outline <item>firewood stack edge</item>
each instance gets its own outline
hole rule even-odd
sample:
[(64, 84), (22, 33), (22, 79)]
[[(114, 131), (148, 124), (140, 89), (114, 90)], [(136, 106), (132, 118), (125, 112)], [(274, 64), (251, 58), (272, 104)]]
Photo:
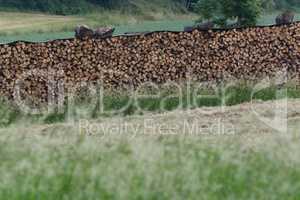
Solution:
[[(65, 93), (72, 91), (84, 84), (95, 84), (100, 82), (106, 88), (125, 88), (129, 86), (137, 87), (143, 83), (150, 82), (161, 84), (171, 81), (182, 82), (192, 77), (193, 81), (218, 81), (224, 79), (225, 75), (241, 80), (254, 80), (269, 76), (275, 76), (279, 71), (287, 70), (289, 77), (300, 77), (300, 22), (286, 25), (262, 27), (252, 27), (239, 29), (184, 32), (155, 32), (146, 34), (127, 36), (118, 36), (102, 39), (70, 39), (58, 40), (41, 43), (18, 42), (0, 45), (0, 96), (5, 96), (11, 98), (18, 92), (24, 96), (30, 96), (42, 102), (46, 102), (51, 91), (55, 97), (59, 87), (63, 87)], [(49, 85), (53, 86), (53, 91), (49, 89)]]

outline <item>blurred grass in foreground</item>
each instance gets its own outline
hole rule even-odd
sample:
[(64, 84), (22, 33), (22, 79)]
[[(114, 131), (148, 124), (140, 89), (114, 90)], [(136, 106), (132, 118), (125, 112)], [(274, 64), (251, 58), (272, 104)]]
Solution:
[[(26, 200), (41, 199), (45, 200), (62, 199), (127, 199), (202, 199), (213, 200), (226, 199), (230, 200), (251, 199), (297, 199), (300, 195), (300, 188), (299, 141), (281, 138), (279, 149), (276, 136), (265, 139), (249, 140), (243, 137), (223, 137), (206, 140), (200, 137), (183, 136), (140, 137), (133, 139), (118, 137), (105, 140), (95, 137), (72, 135), (70, 129), (56, 127), (51, 136), (43, 131), (35, 134), (16, 129), (0, 130), (0, 154), (1, 158), (0, 169), (0, 193), (1, 199), (18, 200)], [(262, 137), (260, 134), (255, 137)]]

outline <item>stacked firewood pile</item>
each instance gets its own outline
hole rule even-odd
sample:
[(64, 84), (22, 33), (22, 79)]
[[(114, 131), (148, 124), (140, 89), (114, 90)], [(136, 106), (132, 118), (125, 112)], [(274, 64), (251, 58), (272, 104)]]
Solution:
[(137, 87), (146, 82), (151, 82), (160, 84), (170, 81), (182, 82), (191, 77), (195, 81), (217, 81), (228, 77), (246, 80), (253, 80), (268, 76), (274, 76), (278, 71), (287, 70), (290, 76), (297, 77), (300, 73), (300, 22), (287, 25), (264, 27), (257, 27), (228, 30), (219, 30), (184, 32), (159, 32), (129, 36), (120, 36), (103, 39), (88, 39), (84, 40), (76, 39), (59, 40), (42, 43), (32, 43), (18, 42), (0, 46), (0, 94), (8, 97), (25, 96), (33, 97), (46, 102), (48, 97), (57, 95), (58, 91), (71, 92), (80, 85), (100, 83), (107, 88), (125, 88), (129, 86)]

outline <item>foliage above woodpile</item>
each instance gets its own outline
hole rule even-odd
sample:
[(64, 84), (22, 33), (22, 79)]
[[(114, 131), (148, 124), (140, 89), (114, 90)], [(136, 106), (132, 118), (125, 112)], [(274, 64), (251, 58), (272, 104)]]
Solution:
[(206, 20), (211, 21), (223, 27), (228, 25), (228, 21), (230, 20), (235, 22), (237, 26), (252, 26), (256, 24), (261, 12), (261, 0), (200, 0), (195, 4), (194, 9), (200, 16), (200, 21)]
[[(199, 1), (202, 3), (206, 4), (206, 1), (198, 0), (131, 0), (53, 0), (49, 1), (43, 0), (0, 0), (0, 9), (32, 10), (51, 13), (56, 14), (65, 14), (63, 15), (85, 13), (92, 10), (107, 9), (112, 9), (119, 10), (123, 12), (128, 12), (133, 14), (137, 14), (142, 13), (146, 10), (150, 10), (155, 11), (160, 10), (164, 10), (183, 11), (185, 8), (189, 10), (194, 10), (194, 5)], [(298, 0), (260, 0), (264, 9), (280, 9), (288, 9), (299, 8), (300, 5)], [(243, 1), (236, 1), (239, 3), (243, 3)]]

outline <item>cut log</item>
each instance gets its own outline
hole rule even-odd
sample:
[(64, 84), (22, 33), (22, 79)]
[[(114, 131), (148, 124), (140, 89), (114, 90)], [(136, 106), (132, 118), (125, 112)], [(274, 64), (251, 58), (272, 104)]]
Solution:
[(91, 38), (94, 36), (94, 31), (87, 26), (85, 25), (79, 25), (81, 26), (77, 26), (75, 29), (75, 37), (78, 39), (82, 39), (80, 40)]
[(291, 11), (287, 11), (285, 12), (280, 15), (276, 17), (275, 21), (277, 25), (280, 25), (292, 23), (294, 20), (295, 14)]
[(107, 27), (109, 28), (105, 28), (101, 27), (103, 28), (97, 28), (94, 33), (94, 38), (99, 39), (103, 39), (105, 38), (112, 37), (115, 30), (115, 28)]

